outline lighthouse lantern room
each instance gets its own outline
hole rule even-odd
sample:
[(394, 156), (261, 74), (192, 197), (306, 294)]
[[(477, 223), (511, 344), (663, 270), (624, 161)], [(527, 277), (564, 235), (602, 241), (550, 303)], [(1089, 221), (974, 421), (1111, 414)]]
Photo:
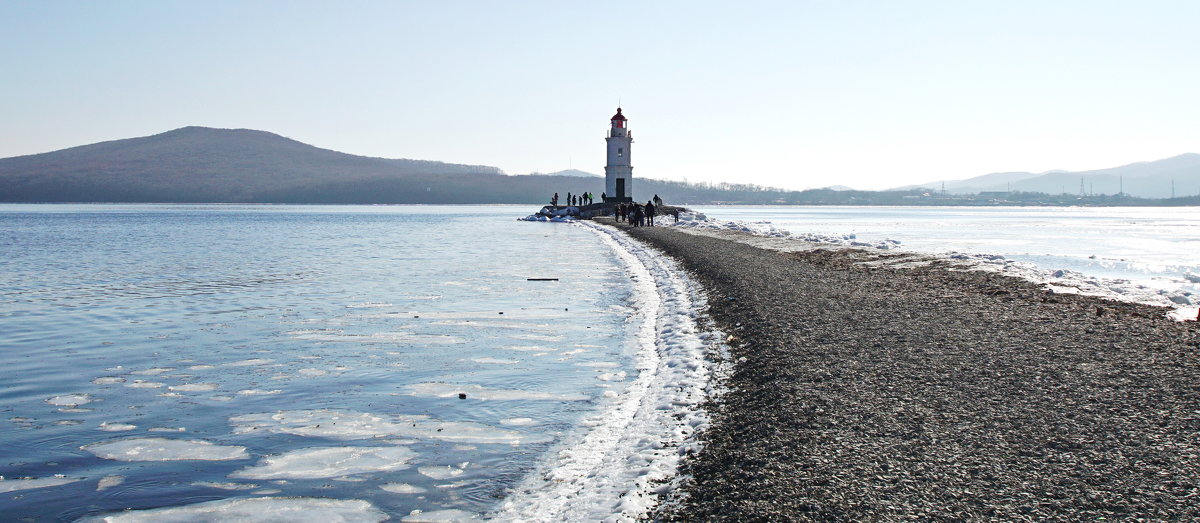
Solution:
[(616, 113), (611, 119), (611, 126), (606, 138), (607, 146), (607, 163), (605, 167), (606, 189), (606, 201), (615, 202), (632, 202), (632, 177), (631, 154), (632, 135), (627, 126), (627, 118), (622, 114), (622, 110), (619, 106)]

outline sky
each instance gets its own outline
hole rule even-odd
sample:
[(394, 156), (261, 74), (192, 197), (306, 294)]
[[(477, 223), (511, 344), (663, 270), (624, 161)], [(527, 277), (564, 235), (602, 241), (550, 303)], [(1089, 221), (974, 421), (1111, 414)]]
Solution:
[(1143, 0), (865, 1), (444, 1), (56, 1), (0, 1), (0, 157), (34, 154), (101, 141), (151, 135), (190, 125), (265, 130), (320, 147), (359, 155), (491, 165), (513, 175), (573, 168), (603, 174), (606, 129), (619, 103), (630, 120), (634, 177), (701, 182), (749, 183), (792, 190), (837, 185), (879, 189), (1009, 171), (1088, 170), (1200, 151), (1200, 2)]

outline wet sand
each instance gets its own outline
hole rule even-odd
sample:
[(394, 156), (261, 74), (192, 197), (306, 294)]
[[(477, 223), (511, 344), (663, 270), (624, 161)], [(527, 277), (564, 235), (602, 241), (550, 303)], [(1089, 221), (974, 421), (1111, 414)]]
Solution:
[(1189, 520), (1200, 518), (1200, 330), (1196, 322), (1178, 323), (1165, 319), (1164, 309), (1082, 296), (1049, 293), (1035, 284), (992, 273), (958, 270), (944, 263), (907, 268), (870, 267), (862, 263), (872, 252), (823, 250), (783, 253), (710, 236), (699, 236), (665, 228), (618, 227), (679, 260), (708, 291), (711, 320), (731, 336), (732, 371), (723, 396), (708, 406), (714, 423), (703, 435), (704, 450), (686, 459), (681, 473), (692, 476), (655, 514), (661, 520), (863, 521), (894, 520), (1083, 520), (1135, 518)]

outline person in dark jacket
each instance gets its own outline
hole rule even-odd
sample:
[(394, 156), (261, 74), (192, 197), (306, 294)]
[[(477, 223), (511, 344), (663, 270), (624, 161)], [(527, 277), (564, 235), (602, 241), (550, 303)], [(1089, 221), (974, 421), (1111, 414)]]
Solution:
[(650, 200), (644, 205), (645, 211), (645, 216), (647, 221), (647, 225), (652, 226), (654, 225), (654, 218), (656, 210), (655, 206)]

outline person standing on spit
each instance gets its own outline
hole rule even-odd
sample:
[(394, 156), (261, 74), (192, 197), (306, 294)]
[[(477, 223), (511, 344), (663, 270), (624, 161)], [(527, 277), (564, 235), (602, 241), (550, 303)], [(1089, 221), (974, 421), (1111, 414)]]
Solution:
[(645, 214), (648, 226), (654, 226), (654, 218), (656, 210), (654, 204), (649, 200), (645, 205)]
[(552, 202), (551, 202), (554, 207), (558, 207), (559, 195), (556, 191), (552, 198)]

